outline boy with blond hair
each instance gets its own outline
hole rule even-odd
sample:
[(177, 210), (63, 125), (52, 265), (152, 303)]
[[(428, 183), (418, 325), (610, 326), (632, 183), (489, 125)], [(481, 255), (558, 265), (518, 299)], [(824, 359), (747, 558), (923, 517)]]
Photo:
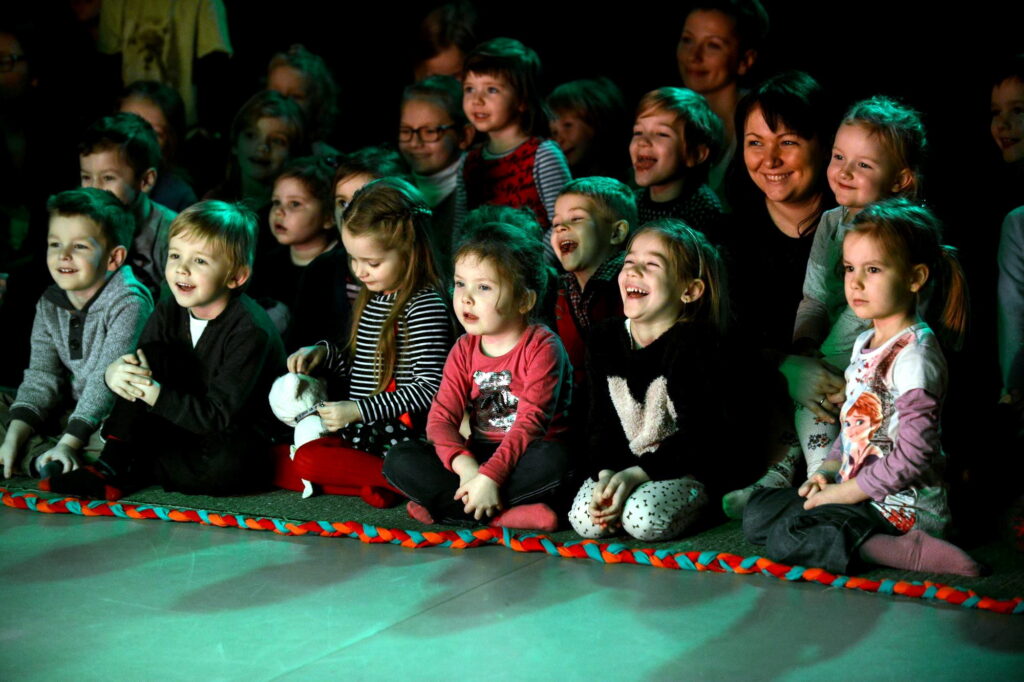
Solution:
[(43, 482), (53, 491), (111, 499), (154, 482), (169, 490), (195, 494), (225, 495), (257, 489), (269, 482), (270, 436), (276, 424), (266, 398), (274, 378), (285, 371), (284, 345), (262, 307), (241, 291), (250, 277), (257, 236), (255, 216), (248, 209), (218, 201), (203, 201), (183, 211), (170, 226), (165, 274), (172, 296), (161, 301), (142, 334), (137, 350), (115, 360), (106, 370), (106, 384), (119, 398), (103, 432), (108, 441), (97, 464)]

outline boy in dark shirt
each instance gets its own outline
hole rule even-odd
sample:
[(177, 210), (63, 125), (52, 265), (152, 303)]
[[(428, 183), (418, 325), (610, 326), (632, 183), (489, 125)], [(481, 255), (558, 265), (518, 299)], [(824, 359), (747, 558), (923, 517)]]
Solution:
[(142, 334), (137, 352), (120, 357), (106, 369), (106, 385), (120, 397), (102, 432), (108, 441), (97, 464), (48, 480), (51, 491), (115, 499), (130, 491), (152, 483), (161, 483), (165, 489), (195, 494), (231, 494), (255, 489), (269, 481), (269, 434), (275, 423), (266, 398), (273, 380), (285, 370), (283, 343), (263, 309), (241, 291), (249, 277), (257, 238), (255, 216), (246, 209), (217, 201), (204, 201), (185, 210), (170, 226), (165, 275), (173, 297), (161, 301)]

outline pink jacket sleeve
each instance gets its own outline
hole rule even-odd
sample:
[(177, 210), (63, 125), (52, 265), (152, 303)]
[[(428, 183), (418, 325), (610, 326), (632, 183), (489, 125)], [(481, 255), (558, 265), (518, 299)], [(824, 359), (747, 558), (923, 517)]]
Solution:
[(444, 366), (442, 380), (429, 411), (426, 428), (427, 440), (433, 444), (437, 453), (445, 467), (451, 470), (451, 461), (460, 454), (472, 455), (466, 446), (466, 441), (459, 432), (464, 413), (468, 404), (472, 382), (472, 374), (468, 366), (472, 350), (470, 337), (464, 335), (456, 343), (449, 354)]

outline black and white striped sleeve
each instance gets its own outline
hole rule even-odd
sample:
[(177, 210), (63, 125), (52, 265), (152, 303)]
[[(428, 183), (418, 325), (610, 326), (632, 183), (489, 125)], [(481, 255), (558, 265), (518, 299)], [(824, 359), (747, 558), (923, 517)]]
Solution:
[(411, 299), (406, 306), (403, 328), (397, 339), (398, 358), (394, 372), (396, 391), (384, 392), (356, 400), (364, 423), (373, 423), (379, 420), (394, 419), (405, 413), (424, 413), (428, 410), (441, 382), (444, 365), (452, 345), (452, 327), (447, 305), (437, 291), (425, 290)]
[(558, 145), (552, 140), (544, 140), (537, 148), (534, 165), (534, 180), (538, 193), (547, 213), (549, 221), (554, 223), (555, 203), (559, 194), (563, 188), (571, 179), (571, 174), (565, 157)]

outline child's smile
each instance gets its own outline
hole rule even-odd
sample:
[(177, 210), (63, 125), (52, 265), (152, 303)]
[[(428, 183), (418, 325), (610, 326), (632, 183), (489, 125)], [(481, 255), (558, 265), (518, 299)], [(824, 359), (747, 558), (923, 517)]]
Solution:
[(992, 93), (992, 110), (991, 133), (1003, 156), (1005, 162), (1012, 163), (1024, 160), (1024, 83), (1016, 78), (1010, 78), (994, 87)]
[(836, 136), (831, 160), (826, 172), (828, 181), (839, 205), (859, 210), (868, 204), (900, 191), (904, 174), (891, 159), (890, 155), (877, 135), (860, 125), (841, 125)]
[[(615, 227), (600, 219), (598, 210), (593, 200), (586, 196), (569, 193), (562, 195), (556, 200), (553, 227), (551, 235), (551, 244), (563, 268), (568, 272), (576, 273), (578, 279), (587, 278), (610, 256), (614, 249), (614, 244), (620, 244), (626, 234), (615, 234)], [(581, 285), (585, 283), (585, 279), (581, 279)]]
[(470, 71), (465, 77), (463, 85), (463, 107), (467, 116), (478, 131), (492, 135), (496, 134), (500, 135), (519, 131), (520, 118), (523, 107), (519, 103), (515, 93), (505, 78), (499, 75), (477, 74)]
[(654, 110), (638, 118), (634, 126), (632, 140), (629, 148), (635, 174), (636, 183), (642, 187), (661, 186), (681, 180), (688, 166), (685, 144), (682, 134), (682, 124), (673, 113)]
[(168, 258), (164, 274), (178, 305), (189, 309), (193, 316), (200, 319), (214, 319), (226, 308), (232, 291), (244, 282), (245, 277), (239, 277), (237, 269), (232, 265), (221, 247), (208, 241), (179, 234), (170, 238), (168, 248)]

